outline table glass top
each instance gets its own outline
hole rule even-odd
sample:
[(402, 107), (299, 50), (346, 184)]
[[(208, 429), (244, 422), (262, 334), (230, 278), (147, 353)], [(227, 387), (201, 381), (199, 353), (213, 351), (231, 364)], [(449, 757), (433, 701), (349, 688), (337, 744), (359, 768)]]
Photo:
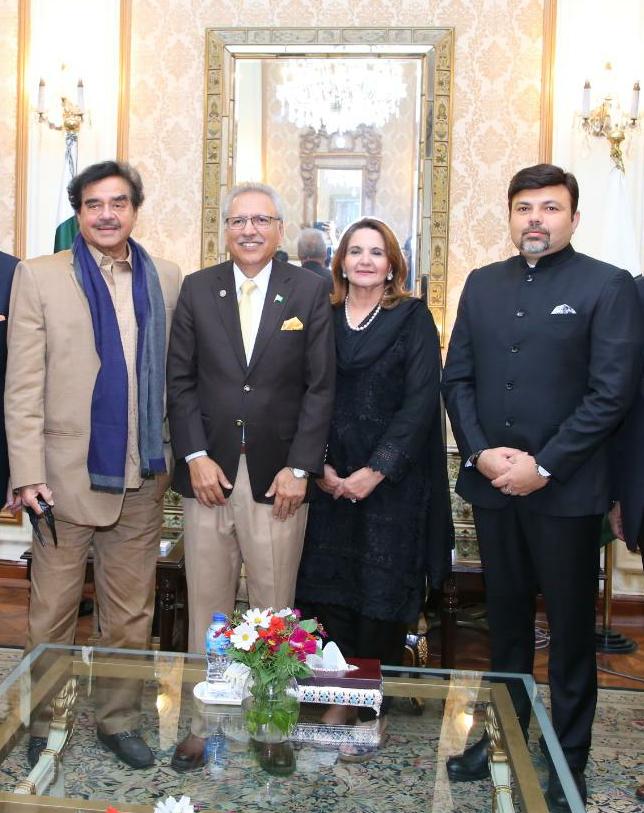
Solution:
[[(545, 797), (549, 768), (542, 747), (556, 766), (573, 813), (584, 810), (532, 678), (465, 671), (383, 667), (383, 692), (392, 698), (384, 733), (380, 722), (344, 727), (324, 726), (319, 719), (326, 706), (302, 703), (299, 723), (291, 740), (278, 746), (250, 741), (238, 706), (206, 705), (193, 694), (194, 686), (204, 680), (204, 658), (177, 653), (140, 652), (56, 645), (36, 648), (0, 686), (0, 802), (22, 813), (38, 810), (104, 810), (108, 804), (123, 812), (148, 809), (167, 796), (188, 795), (198, 811), (297, 811), (301, 813), (379, 813), (427, 811), (473, 813), (491, 809), (494, 797), (498, 810), (537, 813), (550, 810)], [(137, 727), (155, 755), (155, 765), (135, 771), (122, 763), (96, 739), (97, 718), (108, 732)], [(476, 782), (449, 782), (445, 761), (479, 739), (486, 727), (493, 741), (492, 776)], [(170, 765), (176, 745), (192, 732), (205, 737), (207, 758), (201, 768), (179, 773)], [(27, 749), (30, 731), (48, 738), (47, 751), (33, 770), (28, 766)], [(515, 709), (522, 704), (530, 710), (531, 720), (527, 745), (518, 723)], [(351, 758), (364, 756), (364, 742), (380, 746), (369, 750), (361, 762)]]

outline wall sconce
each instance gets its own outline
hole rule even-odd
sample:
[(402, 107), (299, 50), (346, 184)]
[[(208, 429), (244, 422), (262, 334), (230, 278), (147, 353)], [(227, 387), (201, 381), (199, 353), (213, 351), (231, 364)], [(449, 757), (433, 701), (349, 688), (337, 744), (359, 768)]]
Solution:
[[(83, 80), (79, 78), (76, 88), (76, 100), (75, 104), (67, 95), (60, 95), (61, 113), (60, 124), (54, 119), (49, 118), (46, 99), (46, 83), (42, 77), (39, 83), (37, 109), (39, 123), (46, 123), (52, 130), (65, 131), (68, 135), (78, 133), (86, 115), (84, 99), (84, 87)], [(60, 73), (64, 74), (66, 66), (62, 65)]]
[[(610, 145), (610, 156), (617, 168), (621, 171), (625, 171), (621, 146), (626, 137), (628, 131), (632, 131), (639, 127), (639, 105), (640, 89), (639, 80), (634, 83), (632, 93), (630, 110), (628, 114), (622, 112), (618, 101), (609, 90), (597, 107), (591, 109), (591, 86), (590, 81), (586, 80), (583, 91), (581, 119), (581, 126), (587, 134), (597, 137), (605, 137)], [(613, 66), (606, 62), (606, 70), (609, 76)]]

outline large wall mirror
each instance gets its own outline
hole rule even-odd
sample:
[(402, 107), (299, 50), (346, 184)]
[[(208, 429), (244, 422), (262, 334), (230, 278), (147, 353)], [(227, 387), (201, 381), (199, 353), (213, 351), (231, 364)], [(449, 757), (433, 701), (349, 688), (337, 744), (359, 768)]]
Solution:
[(450, 119), (453, 69), (453, 30), (449, 28), (304, 28), (300, 29), (236, 28), (207, 30), (207, 81), (203, 184), (202, 261), (205, 266), (226, 259), (220, 208), (222, 198), (235, 181), (260, 180), (278, 188), (285, 204), (285, 249), (293, 259), (301, 227), (316, 226), (335, 236), (359, 216), (372, 215), (386, 221), (396, 233), (410, 264), (410, 286), (426, 299), (442, 336), (444, 331), (448, 245)]

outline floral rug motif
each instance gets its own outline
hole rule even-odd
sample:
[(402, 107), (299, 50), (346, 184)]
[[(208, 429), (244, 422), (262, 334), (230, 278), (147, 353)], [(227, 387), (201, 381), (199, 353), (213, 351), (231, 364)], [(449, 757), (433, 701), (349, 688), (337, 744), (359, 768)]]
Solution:
[[(166, 796), (188, 795), (198, 809), (227, 813), (278, 811), (285, 813), (405, 813), (480, 813), (491, 809), (491, 786), (489, 780), (450, 784), (444, 764), (450, 748), (441, 701), (427, 699), (424, 714), (417, 715), (409, 702), (396, 699), (389, 716), (388, 736), (380, 749), (364, 763), (341, 762), (336, 749), (295, 743), (296, 772), (289, 776), (273, 777), (261, 769), (256, 755), (240, 734), (240, 723), (236, 709), (209, 721), (208, 731), (221, 729), (227, 736), (205, 767), (179, 774), (169, 766), (176, 743), (189, 733), (194, 704), (189, 685), (164, 708), (159, 703), (156, 684), (145, 684), (142, 731), (157, 759), (154, 767), (136, 772), (124, 766), (96, 740), (92, 699), (85, 681), (80, 680), (74, 733), (64, 756), (61, 773), (50, 795), (107, 801), (118, 808), (119, 803), (152, 805)], [(635, 797), (635, 787), (644, 781), (644, 692), (605, 689), (601, 690), (588, 769), (589, 813), (642, 813), (644, 808)], [(26, 733), (0, 765), (0, 790), (11, 791), (17, 781), (27, 775)], [(542, 787), (547, 783), (547, 769), (538, 747), (538, 731), (531, 732), (529, 743)], [(0, 650), (0, 680), (17, 663), (19, 651)], [(475, 726), (467, 741), (473, 742), (481, 725), (481, 714), (477, 710)], [(517, 798), (514, 809), (521, 810)]]

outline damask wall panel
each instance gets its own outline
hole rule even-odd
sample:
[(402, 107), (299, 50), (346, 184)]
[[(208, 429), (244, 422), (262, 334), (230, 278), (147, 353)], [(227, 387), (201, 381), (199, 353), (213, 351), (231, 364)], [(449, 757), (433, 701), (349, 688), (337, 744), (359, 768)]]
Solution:
[(148, 197), (139, 217), (138, 235), (151, 249), (178, 261), (185, 273), (198, 268), (200, 252), (200, 210), (201, 206), (205, 28), (248, 25), (287, 26), (454, 26), (456, 30), (452, 153), (450, 238), (448, 264), (449, 301), (447, 327), (449, 332), (464, 279), (472, 268), (507, 255), (512, 250), (508, 241), (505, 193), (510, 176), (520, 167), (538, 161), (543, 0), (498, 0), (484, 5), (477, 0), (439, 0), (423, 3), (412, 0), (322, 0), (261, 0), (252, 2), (192, 0), (139, 0), (133, 6), (132, 84), (129, 157), (142, 171)]
[(10, 3), (4, 2), (0, 7), (0, 192), (0, 250), (14, 254), (15, 222), (15, 208), (16, 128), (17, 98), (18, 16), (18, 2)]

